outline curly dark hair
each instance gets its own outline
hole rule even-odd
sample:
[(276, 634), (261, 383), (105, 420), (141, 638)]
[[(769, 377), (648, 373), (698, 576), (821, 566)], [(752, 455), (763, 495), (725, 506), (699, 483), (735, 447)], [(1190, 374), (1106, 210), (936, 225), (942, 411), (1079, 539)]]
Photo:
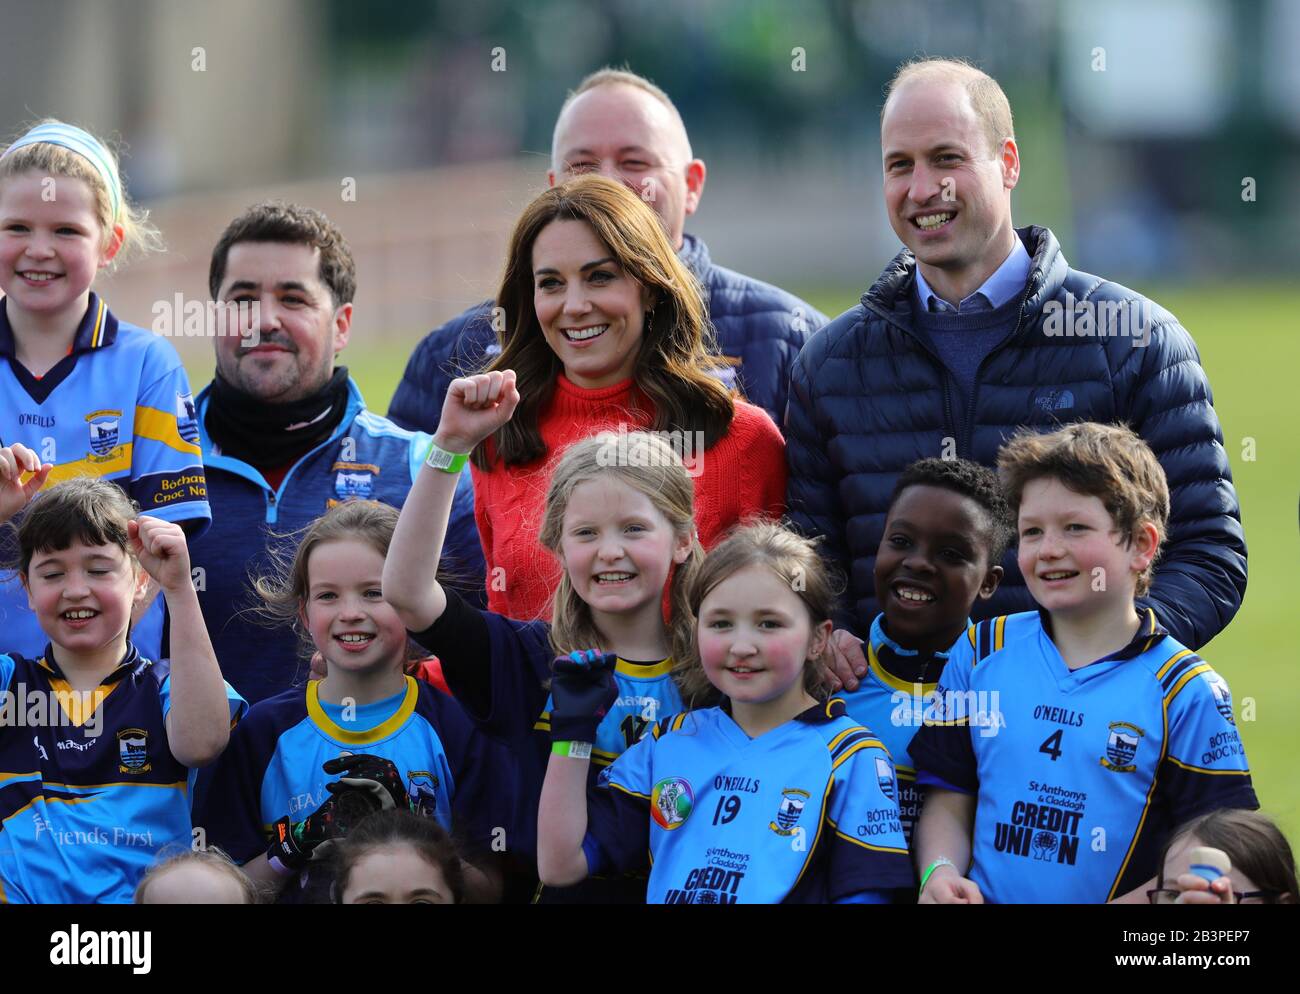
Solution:
[(232, 246), (241, 242), (264, 242), (307, 245), (320, 250), (319, 277), (330, 290), (336, 307), (352, 302), (356, 287), (355, 264), (349, 247), (340, 230), (321, 212), (309, 207), (277, 201), (267, 201), (252, 205), (226, 227), (212, 253), (209, 274), (209, 288), (212, 299), (217, 300), (225, 273), (228, 255)]
[(991, 526), (987, 534), (990, 566), (1000, 563), (1015, 533), (1011, 509), (997, 476), (990, 468), (966, 459), (953, 459), (927, 458), (914, 462), (906, 467), (896, 483), (889, 502), (891, 508), (902, 492), (910, 487), (920, 485), (946, 489), (970, 498), (985, 510)]

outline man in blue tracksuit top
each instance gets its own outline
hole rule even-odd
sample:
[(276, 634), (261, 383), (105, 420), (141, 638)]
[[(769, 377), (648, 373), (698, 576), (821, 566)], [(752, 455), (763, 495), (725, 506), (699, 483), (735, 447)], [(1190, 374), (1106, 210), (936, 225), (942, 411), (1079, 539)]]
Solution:
[[(200, 601), (223, 675), (252, 704), (304, 681), (309, 670), (295, 631), (265, 627), (252, 610), (258, 603), (248, 577), (267, 574), (277, 553), (291, 554), (299, 531), (337, 502), (352, 499), (376, 499), (401, 508), (430, 441), (366, 410), (358, 388), (334, 359), (349, 339), (355, 278), (353, 259), (339, 230), (319, 212), (293, 205), (266, 203), (252, 207), (229, 225), (213, 253), (209, 285), (214, 301), (256, 307), (255, 334), (216, 336), (217, 374), (196, 403), (213, 523), (190, 547)], [(474, 521), (472, 488), (468, 470), (461, 477), (447, 537), (447, 580), (473, 601), (484, 603), (484, 562)]]
[[(694, 156), (682, 119), (666, 93), (649, 81), (628, 71), (603, 69), (586, 77), (568, 97), (555, 124), (549, 184), (554, 185), (581, 173), (596, 172), (625, 183), (657, 213), (680, 259), (699, 281), (721, 353), (735, 360), (725, 376), (751, 402), (766, 409), (777, 425), (783, 424), (791, 366), (807, 338), (827, 323), (826, 317), (805, 302), (779, 288), (714, 264), (703, 241), (684, 232), (685, 219), (698, 208), (706, 177), (705, 163)], [(389, 407), (388, 416), (404, 427), (434, 432), (451, 379), (479, 370), (498, 350), (491, 300), (474, 306), (427, 335), (416, 348)]]

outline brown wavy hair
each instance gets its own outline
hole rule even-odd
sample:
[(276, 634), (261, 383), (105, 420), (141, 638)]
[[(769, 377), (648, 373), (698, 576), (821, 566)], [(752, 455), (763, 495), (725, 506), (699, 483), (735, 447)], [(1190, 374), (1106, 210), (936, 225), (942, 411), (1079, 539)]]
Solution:
[(486, 443), (477, 446), (472, 455), (473, 464), (487, 471), (497, 459), (505, 465), (527, 464), (547, 454), (538, 425), (539, 415), (552, 396), (563, 365), (544, 338), (534, 307), (533, 247), (542, 230), (557, 220), (585, 221), (630, 277), (649, 290), (654, 301), (633, 370), (635, 384), (654, 406), (653, 431), (702, 431), (706, 450), (726, 434), (735, 412), (731, 393), (710, 371), (729, 363), (719, 355), (698, 282), (673, 251), (660, 222), (651, 209), (623, 185), (599, 175), (582, 175), (545, 191), (526, 207), (512, 234), (503, 279), (495, 302), (504, 321), (494, 319), (501, 352), (486, 370), (516, 370), (522, 399), (512, 419), (491, 436), (493, 455), (489, 458)]

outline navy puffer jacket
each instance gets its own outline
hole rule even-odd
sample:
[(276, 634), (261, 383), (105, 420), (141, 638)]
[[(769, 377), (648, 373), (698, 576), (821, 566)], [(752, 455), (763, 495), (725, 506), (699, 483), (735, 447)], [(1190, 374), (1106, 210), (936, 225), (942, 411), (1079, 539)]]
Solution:
[[(713, 264), (703, 241), (686, 234), (679, 258), (699, 280), (704, 290), (706, 307), (716, 331), (719, 348), (722, 354), (741, 360), (735, 370), (744, 398), (768, 411), (777, 425), (783, 423), (791, 368), (799, 352), (812, 333), (828, 324), (826, 316), (795, 296), (772, 285)], [(477, 371), (497, 353), (498, 345), (491, 324), (492, 302), (485, 302), (459, 315), (428, 334), (415, 348), (391, 403), (387, 417), (410, 430), (435, 431), (451, 379)]]
[[(1130, 289), (1069, 268), (1053, 233), (1037, 226), (1017, 230), (1033, 260), (1017, 327), (982, 361), (969, 403), (966, 434), (956, 440), (956, 454), (993, 467), (1000, 444), (1022, 425), (1046, 431), (1080, 420), (1127, 423), (1151, 446), (1165, 470), (1171, 490), (1171, 521), (1147, 602), (1178, 641), (1197, 649), (1224, 628), (1238, 610), (1246, 587), (1246, 551), (1239, 506), (1210, 389), (1192, 338), (1171, 314)], [(914, 460), (945, 454), (944, 438), (956, 435), (951, 407), (960, 395), (941, 361), (912, 325), (916, 260), (904, 249), (854, 307), (811, 338), (794, 366), (786, 428), (789, 469), (788, 499), (792, 520), (807, 534), (825, 535), (824, 551), (849, 577), (848, 610), (839, 620), (863, 637), (878, 609), (872, 573), (890, 496), (899, 473)], [(1034, 608), (1012, 551), (1003, 563), (1007, 573), (995, 597), (974, 607), (976, 619)], [(1064, 320), (1064, 307), (1083, 314), (1082, 301), (1098, 316), (1094, 325)], [(1124, 328), (1150, 336), (1118, 334)]]

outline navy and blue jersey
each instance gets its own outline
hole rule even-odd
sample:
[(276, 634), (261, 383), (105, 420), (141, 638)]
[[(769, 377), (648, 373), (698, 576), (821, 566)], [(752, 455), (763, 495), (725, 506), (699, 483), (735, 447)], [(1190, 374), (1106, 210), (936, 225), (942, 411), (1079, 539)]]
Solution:
[(598, 786), (589, 791), (588, 833), (582, 844), (590, 872), (650, 870), (647, 903), (824, 903), (886, 900), (885, 891), (911, 885), (912, 873), (897, 805), (897, 784), (892, 762), (880, 739), (845, 715), (842, 701), (833, 699), (752, 740), (733, 719), (726, 704), (668, 717), (600, 774)]
[[(92, 476), (115, 482), (138, 504), (142, 512), (170, 521), (189, 523), (192, 534), (202, 530), (211, 518), (198, 440), (198, 428), (187, 375), (173, 346), (161, 337), (117, 319), (96, 294), (90, 293), (88, 309), (75, 334), (71, 352), (40, 378), (34, 377), (16, 360), (15, 339), (7, 317), (6, 301), (0, 299), (0, 385), (0, 445), (25, 444), (53, 468), (45, 487), (73, 477)], [(35, 658), (48, 642), (17, 581), (0, 584), (0, 623), (6, 649)], [(132, 631), (132, 641), (144, 655), (157, 659), (162, 635), (163, 603), (159, 597)]]
[(208, 839), (242, 863), (266, 851), (272, 824), (287, 815), (293, 822), (303, 821), (331, 797), (325, 785), (341, 776), (324, 773), (323, 764), (341, 756), (364, 753), (390, 759), (401, 772), (414, 808), (436, 819), (470, 850), (488, 850), (501, 835), (514, 822), (514, 765), (505, 750), (479, 735), (456, 702), (427, 684), (407, 676), (403, 691), (390, 699), (355, 708), (355, 715), (319, 699), (319, 680), (254, 705), (234, 733), (218, 764), (196, 821), (206, 830)]
[[(129, 903), (140, 878), (165, 846), (191, 847), (190, 771), (170, 753), (165, 722), (172, 706), (169, 662), (150, 663), (130, 643), (123, 659), (86, 701), (67, 682), (51, 652), (38, 659), (0, 654), (0, 873), (0, 903)], [(227, 684), (232, 720), (246, 710), (246, 704)]]
[(1040, 611), (981, 621), (956, 643), (911, 749), (921, 782), (977, 795), (970, 875), (989, 901), (1000, 903), (1100, 903), (1129, 892), (1156, 874), (1159, 850), (1177, 825), (1211, 809), (1258, 807), (1226, 682), (1203, 660), (1169, 636), (1148, 608), (1136, 637), (1122, 651), (1071, 671), (1050, 638), (1050, 618)]
[(885, 745), (894, 761), (899, 785), (899, 804), (905, 837), (910, 848), (915, 824), (919, 818), (923, 798), (909, 752), (912, 739), (922, 724), (925, 702), (933, 692), (949, 653), (922, 653), (899, 646), (884, 631), (884, 613), (876, 617), (864, 646), (869, 670), (860, 680), (856, 691), (840, 690), (835, 695), (844, 700), (848, 716), (873, 730)]

